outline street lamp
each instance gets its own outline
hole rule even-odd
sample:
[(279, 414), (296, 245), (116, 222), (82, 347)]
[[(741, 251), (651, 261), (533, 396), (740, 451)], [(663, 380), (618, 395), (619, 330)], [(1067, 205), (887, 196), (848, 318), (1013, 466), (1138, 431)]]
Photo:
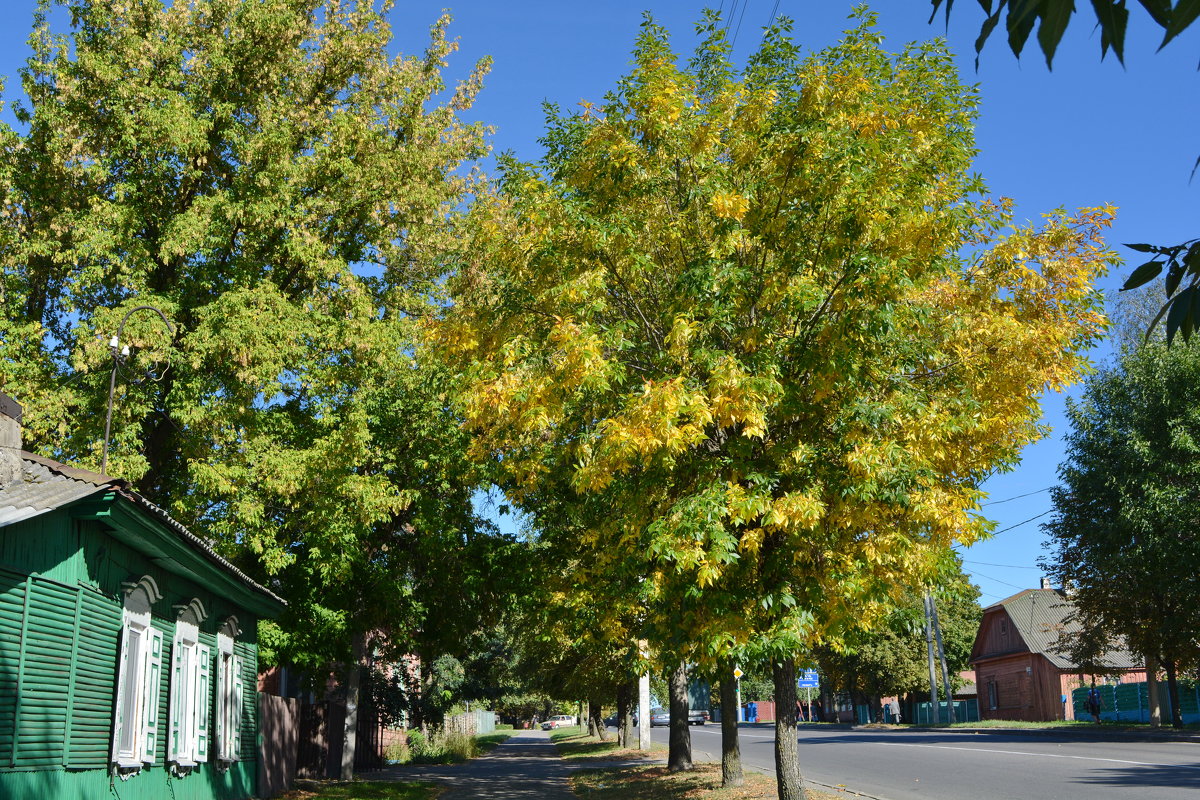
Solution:
[(156, 307), (148, 305), (139, 305), (129, 310), (124, 316), (118, 327), (117, 333), (111, 338), (109, 344), (113, 359), (113, 364), (111, 373), (102, 454), (101, 474), (106, 474), (107, 462), (115, 388), (115, 381), (118, 368), (129, 354), (129, 349), (128, 345), (121, 346), (121, 337), (125, 325), (128, 320), (135, 312), (146, 310), (155, 312), (162, 320), (167, 329), (169, 335), (173, 337), (174, 330), (164, 313)]

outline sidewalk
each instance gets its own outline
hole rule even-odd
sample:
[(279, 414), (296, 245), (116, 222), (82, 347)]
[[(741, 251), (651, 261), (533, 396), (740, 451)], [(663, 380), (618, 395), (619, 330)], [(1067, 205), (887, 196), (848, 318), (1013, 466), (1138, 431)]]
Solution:
[(370, 780), (398, 781), (413, 780), (434, 781), (450, 788), (439, 800), (471, 800), (475, 798), (486, 800), (575, 800), (575, 795), (569, 787), (568, 775), (578, 768), (596, 768), (595, 762), (578, 764), (563, 761), (546, 731), (520, 731), (485, 755), (460, 764), (428, 766), (396, 766), (362, 776)]

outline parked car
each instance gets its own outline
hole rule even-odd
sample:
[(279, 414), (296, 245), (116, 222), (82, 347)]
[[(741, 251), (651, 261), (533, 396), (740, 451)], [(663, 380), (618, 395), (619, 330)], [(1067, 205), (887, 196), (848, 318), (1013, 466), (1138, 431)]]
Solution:
[(574, 726), (576, 723), (575, 717), (570, 715), (556, 715), (551, 717), (547, 720), (541, 723), (542, 730), (552, 730), (557, 728)]
[(693, 724), (704, 725), (710, 720), (710, 711), (697, 709), (690, 709), (688, 715), (688, 723), (689, 725)]
[(617, 713), (603, 719), (603, 724), (607, 727), (618, 727), (618, 717)]
[(663, 708), (653, 708), (650, 713), (650, 727), (661, 726), (668, 726), (670, 722), (670, 718), (669, 711)]

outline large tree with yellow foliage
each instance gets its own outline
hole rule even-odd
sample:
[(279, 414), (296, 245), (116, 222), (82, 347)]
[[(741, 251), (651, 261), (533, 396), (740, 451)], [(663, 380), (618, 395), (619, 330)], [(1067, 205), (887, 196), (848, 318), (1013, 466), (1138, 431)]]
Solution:
[(646, 566), (651, 610), (687, 604), (675, 623), (707, 651), (734, 650), (752, 641), (772, 658), (780, 714), (775, 746), (781, 799), (803, 797), (792, 720), (795, 654), (814, 644), (836, 642), (848, 626), (886, 614), (900, 588), (922, 580), (951, 541), (975, 541), (989, 525), (977, 512), (982, 478), (1015, 463), (1022, 447), (1042, 436), (1038, 396), (1076, 381), (1105, 322), (1093, 281), (1114, 259), (1099, 240), (1109, 209), (1049, 214), (1040, 226), (1009, 229), (1008, 204), (988, 201), (970, 172), (977, 93), (959, 82), (949, 55), (939, 43), (910, 45), (897, 55), (886, 53), (869, 14), (834, 48), (803, 58), (784, 21), (770, 31), (743, 73), (733, 70), (718, 19), (711, 14), (701, 23), (702, 44), (686, 67), (679, 66), (663, 29), (647, 20), (634, 50), (634, 68), (601, 105), (551, 115), (541, 166), (505, 162), (500, 191), (473, 210), (474, 256), (451, 281), (454, 302), (437, 334), (444, 348), (462, 360), (469, 384), (464, 410), (479, 452), (496, 458), (516, 499), (563, 480), (581, 497), (609, 496), (622, 500), (585, 529), (584, 539)]

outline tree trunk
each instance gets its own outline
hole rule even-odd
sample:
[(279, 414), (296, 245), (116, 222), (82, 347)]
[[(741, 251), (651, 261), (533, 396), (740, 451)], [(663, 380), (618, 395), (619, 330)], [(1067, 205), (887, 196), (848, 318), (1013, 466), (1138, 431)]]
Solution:
[(607, 732), (603, 722), (601, 703), (594, 701), (589, 701), (589, 710), (588, 729), (589, 735), (596, 736), (602, 741), (607, 741)]
[(772, 661), (776, 710), (775, 733), (775, 758), (778, 800), (806, 800), (798, 758), (798, 744), (795, 714), (796, 688), (796, 673), (794, 657)]
[(1146, 660), (1147, 687), (1150, 724), (1153, 728), (1161, 727), (1161, 707), (1158, 690), (1158, 679), (1159, 663), (1156, 657), (1148, 656)]
[(362, 665), (366, 655), (366, 632), (354, 632), (352, 639), (352, 660), (348, 670), (345, 695), (346, 707), (340, 777), (344, 781), (353, 781), (354, 769)]
[(690, 730), (688, 723), (687, 666), (681, 661), (669, 680), (670, 708), (668, 770), (672, 773), (693, 769)]
[(744, 777), (741, 759), (738, 728), (737, 681), (733, 674), (735, 664), (731, 661), (723, 665), (720, 680), (722, 752), (722, 786), (726, 788), (744, 786)]
[(627, 680), (618, 685), (616, 693), (617, 717), (617, 742), (620, 748), (629, 748), (633, 738), (633, 728), (631, 708), (633, 704), (633, 699), (636, 693), (636, 683)]
[(1183, 728), (1183, 723), (1181, 713), (1179, 689), (1177, 681), (1177, 667), (1175, 659), (1165, 659), (1162, 663), (1166, 673), (1170, 700), (1172, 724), (1173, 728)]

